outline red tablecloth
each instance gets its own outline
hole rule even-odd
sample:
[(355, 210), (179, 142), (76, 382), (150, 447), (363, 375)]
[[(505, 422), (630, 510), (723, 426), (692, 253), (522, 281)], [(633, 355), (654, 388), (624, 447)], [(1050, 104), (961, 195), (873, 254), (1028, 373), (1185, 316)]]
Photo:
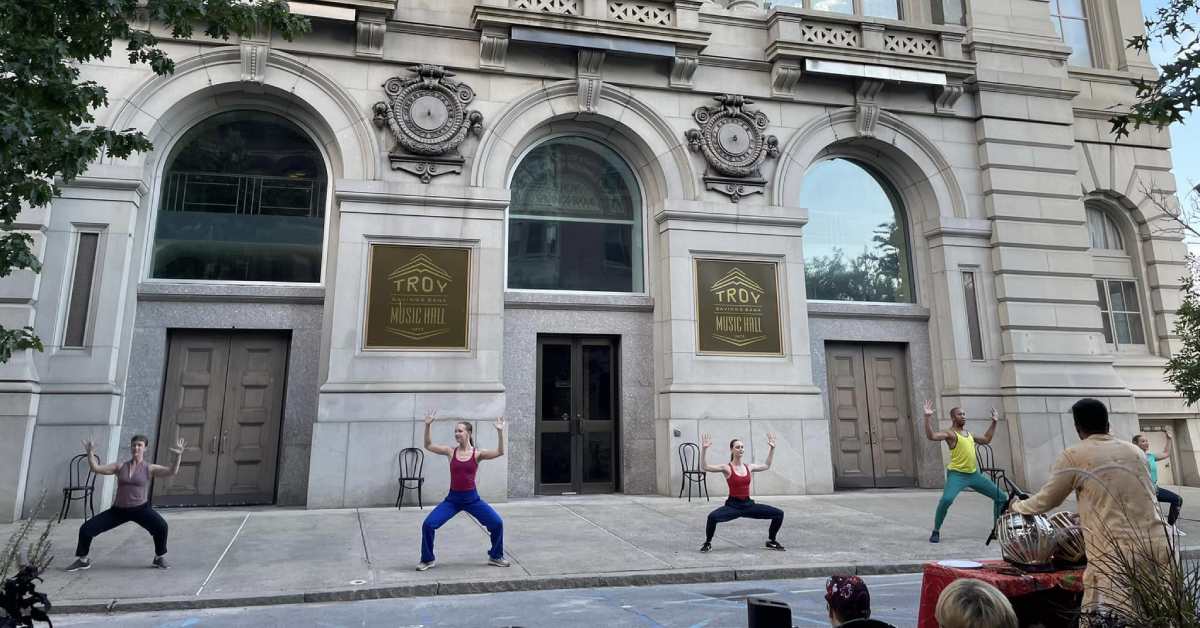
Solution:
[(918, 620), (918, 628), (940, 628), (934, 616), (937, 601), (943, 589), (958, 578), (972, 578), (985, 581), (995, 586), (1011, 600), (1024, 596), (1053, 591), (1081, 593), (1083, 589), (1082, 568), (1048, 572), (1032, 573), (1024, 572), (1001, 560), (982, 561), (984, 568), (972, 569), (963, 569), (947, 567), (931, 562), (924, 565)]

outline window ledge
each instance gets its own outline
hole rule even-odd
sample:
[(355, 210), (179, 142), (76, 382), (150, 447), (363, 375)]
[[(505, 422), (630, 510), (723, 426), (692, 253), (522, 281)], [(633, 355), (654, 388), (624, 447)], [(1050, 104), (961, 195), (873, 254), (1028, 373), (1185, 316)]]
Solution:
[(928, 320), (930, 315), (928, 308), (916, 304), (906, 303), (880, 303), (813, 301), (809, 300), (808, 305), (808, 312), (810, 317), (823, 318), (874, 318)]
[(505, 309), (575, 310), (606, 311), (652, 312), (654, 308), (653, 298), (647, 295), (629, 294), (605, 294), (506, 291), (505, 296)]
[(242, 284), (195, 282), (146, 281), (138, 285), (138, 301), (197, 302), (285, 303), (302, 304), (320, 304), (324, 302), (325, 288), (318, 285)]

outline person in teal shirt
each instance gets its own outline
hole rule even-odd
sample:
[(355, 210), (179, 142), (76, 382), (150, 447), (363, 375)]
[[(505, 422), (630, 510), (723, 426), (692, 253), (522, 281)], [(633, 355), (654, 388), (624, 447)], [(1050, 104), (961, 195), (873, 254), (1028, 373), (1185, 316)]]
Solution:
[[(1173, 527), (1181, 513), (1182, 501), (1181, 496), (1169, 490), (1157, 486), (1158, 476), (1157, 461), (1171, 458), (1172, 437), (1170, 432), (1165, 432), (1167, 440), (1164, 451), (1157, 454), (1150, 452), (1150, 441), (1144, 434), (1138, 434), (1133, 437), (1133, 443), (1145, 452), (1152, 485), (1156, 492), (1157, 501), (1169, 503), (1170, 507), (1167, 523)], [(1183, 536), (1182, 531), (1177, 531)]]

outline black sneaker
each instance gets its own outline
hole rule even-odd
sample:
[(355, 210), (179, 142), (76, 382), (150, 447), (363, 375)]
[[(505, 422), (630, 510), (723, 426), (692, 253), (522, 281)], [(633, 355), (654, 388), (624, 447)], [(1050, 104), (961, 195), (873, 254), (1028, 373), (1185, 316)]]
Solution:
[(776, 540), (768, 540), (765, 545), (766, 548), (778, 551), (786, 551), (786, 548)]
[(711, 543), (706, 541), (702, 545), (699, 551), (703, 553), (707, 553), (711, 551)]
[(75, 572), (90, 569), (91, 565), (90, 559), (83, 557), (77, 557), (73, 563), (64, 570), (67, 572)]
[(940, 531), (934, 530), (931, 534), (929, 540), (930, 543), (935, 543), (935, 544), (940, 542)]
[(156, 556), (153, 560), (152, 565), (154, 568), (163, 569), (169, 569), (170, 565), (165, 558), (165, 556)]

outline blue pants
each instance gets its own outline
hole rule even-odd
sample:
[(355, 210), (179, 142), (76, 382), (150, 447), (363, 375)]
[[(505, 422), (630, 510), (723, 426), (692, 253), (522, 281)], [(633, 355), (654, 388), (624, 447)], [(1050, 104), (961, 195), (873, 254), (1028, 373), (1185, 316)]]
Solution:
[(1008, 499), (1008, 495), (994, 484), (989, 477), (977, 470), (973, 473), (968, 474), (948, 469), (942, 497), (939, 501), (935, 515), (934, 530), (938, 532), (950, 507), (959, 493), (966, 488), (972, 488), (977, 492), (993, 500), (993, 521), (999, 518), (1000, 514)]
[(464, 510), (488, 530), (491, 538), (491, 547), (488, 553), (490, 558), (499, 559), (503, 557), (503, 523), (499, 514), (473, 490), (466, 491), (449, 491), (447, 497), (425, 518), (422, 527), (421, 562), (432, 562), (435, 558), (433, 548), (436, 530), (460, 512)]

